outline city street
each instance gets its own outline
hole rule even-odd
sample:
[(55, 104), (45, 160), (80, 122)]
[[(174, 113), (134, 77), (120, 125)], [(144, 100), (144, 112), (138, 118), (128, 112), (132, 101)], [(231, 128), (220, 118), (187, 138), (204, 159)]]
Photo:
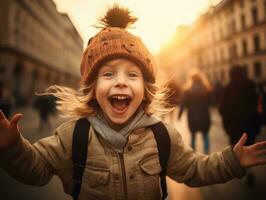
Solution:
[[(62, 99), (61, 109), (82, 113), (91, 112), (90, 108), (84, 108), (84, 100), (93, 107), (97, 104), (111, 116), (108, 122), (114, 124), (114, 128), (121, 128), (117, 120), (130, 121), (132, 117), (131, 109), (138, 107), (140, 101), (145, 104), (151, 102), (151, 110), (164, 111), (161, 104), (185, 106), (182, 116), (178, 107), (172, 112), (162, 116), (162, 120), (177, 129), (186, 145), (191, 147), (191, 137), (187, 123), (187, 109), (189, 109), (190, 129), (205, 131), (205, 135), (197, 133), (195, 144), (193, 135), (193, 147), (198, 154), (220, 152), (229, 146), (229, 139), (223, 128), (221, 117), (216, 107), (211, 107), (211, 125), (206, 111), (210, 105), (219, 107), (225, 118), (225, 126), (230, 134), (244, 130), (259, 129), (259, 120), (263, 121), (264, 125), (257, 136), (256, 142), (266, 141), (266, 122), (252, 113), (260, 113), (266, 120), (266, 0), (231, 0), (173, 1), (169, 0), (157, 1), (118, 1), (114, 0), (80, 1), (49, 0), (37, 1), (12, 0), (8, 1), (0, 1), (0, 108), (8, 117), (11, 112), (24, 114), (18, 123), (21, 134), (32, 144), (55, 133), (56, 128), (70, 119), (59, 117), (55, 112), (55, 99)], [(137, 156), (135, 160), (129, 155), (124, 162), (122, 156), (119, 161), (109, 159), (113, 152), (108, 152), (108, 170), (101, 168), (106, 159), (94, 149), (87, 161), (95, 163), (85, 167), (99, 167), (100, 172), (92, 169), (100, 183), (101, 191), (96, 191), (94, 186), (84, 187), (93, 196), (109, 194), (106, 188), (116, 192), (117, 183), (125, 191), (140, 180), (143, 191), (133, 195), (128, 191), (131, 197), (154, 195), (159, 170), (155, 170), (152, 159), (145, 160), (145, 153), (152, 158), (154, 152), (147, 138), (143, 137), (144, 142), (138, 141), (137, 147), (127, 149)], [(21, 183), (7, 173), (24, 172), (16, 176), (23, 180), (31, 172), (30, 165), (37, 176), (33, 181), (42, 180), (42, 171), (35, 164), (36, 158), (27, 163), (23, 151), (10, 148), (10, 160), (14, 161), (15, 171), (4, 156), (9, 156), (5, 150), (0, 151), (0, 200), (72, 200), (72, 195), (66, 195), (60, 179), (55, 175), (46, 186), (32, 186)], [(193, 188), (177, 182), (167, 177), (168, 200), (266, 200), (266, 164), (245, 169), (248, 176), (238, 179), (233, 179), (225, 183)], [(179, 180), (195, 184), (198, 177), (208, 183), (220, 175), (222, 180), (235, 169), (233, 159), (219, 154), (215, 157), (203, 156), (205, 166), (192, 157), (197, 154), (191, 153), (192, 158), (172, 149), (172, 155), (178, 159), (176, 167), (171, 163)], [(261, 155), (266, 157), (265, 151), (258, 145), (242, 149), (243, 142), (236, 148), (236, 153), (243, 166), (254, 165), (261, 160), (255, 156)], [(103, 132), (99, 131), (114, 150), (121, 147), (127, 140), (120, 135), (112, 134), (109, 127), (102, 126), (102, 121), (96, 121)], [(72, 165), (56, 150), (56, 155), (47, 151), (44, 157), (60, 163), (42, 162), (55, 168), (62, 163), (67, 167)], [(55, 170), (63, 180), (72, 183), (70, 170), (59, 169)], [(12, 138), (6, 138), (3, 131), (4, 127), (0, 127), (0, 138), (2, 150), (9, 144)], [(132, 124), (120, 131), (123, 136), (136, 127), (140, 128), (137, 121), (132, 119)], [(39, 123), (39, 116), (45, 121), (47, 114), (51, 114), (50, 123)], [(62, 151), (71, 149), (71, 143), (63, 142)], [(88, 169), (89, 183), (93, 182), (90, 169)], [(150, 123), (148, 120), (141, 118), (142, 125)], [(98, 139), (90, 147), (97, 147)], [(22, 159), (14, 159), (18, 153)], [(231, 169), (223, 171), (224, 165)], [(51, 141), (51, 152), (55, 152)], [(199, 173), (208, 170), (213, 173)], [(112, 109), (105, 107), (111, 104)], [(207, 142), (211, 145), (208, 151)], [(43, 94), (51, 94), (50, 98)], [(217, 165), (215, 159), (221, 161)], [(205, 137), (207, 132), (210, 138)]]
[[(183, 184), (178, 184), (172, 181), (168, 181), (169, 194), (170, 200), (237, 200), (266, 200), (266, 192), (265, 188), (266, 182), (266, 165), (263, 166), (254, 167), (250, 170), (255, 174), (256, 178), (255, 185), (251, 188), (247, 187), (245, 178), (239, 179), (235, 179), (224, 184), (219, 184), (197, 188), (192, 188), (188, 187)], [(228, 146), (228, 140), (226, 135), (222, 127), (221, 120), (217, 110), (213, 109), (211, 113), (212, 125), (210, 131), (210, 151), (213, 152), (221, 150), (227, 146)], [(180, 121), (172, 121), (177, 129), (182, 135), (185, 143), (190, 144), (190, 136), (188, 130), (186, 119), (186, 115), (183, 115)], [(203, 153), (203, 147), (202, 138), (197, 134), (196, 147), (197, 151)], [(257, 138), (257, 142), (258, 141), (266, 140), (266, 126), (261, 131)]]
[[(220, 184), (198, 188), (192, 188), (188, 187), (183, 184), (178, 184), (168, 179), (169, 198), (167, 199), (174, 200), (221, 200), (225, 199), (230, 200), (245, 200), (249, 199), (258, 200), (266, 200), (266, 194), (265, 188), (266, 182), (266, 166), (261, 166), (250, 169), (255, 173), (256, 179), (254, 187), (250, 188), (245, 185), (245, 178), (232, 180), (224, 184)], [(2, 170), (0, 170), (0, 186), (1, 200), (33, 199), (44, 200), (55, 200), (60, 199), (69, 200), (72, 198), (64, 194), (60, 180), (55, 176), (48, 185), (43, 187), (37, 187), (24, 185), (15, 180)], [(46, 133), (38, 131), (38, 114), (31, 109), (22, 109), (18, 111), (24, 113), (24, 115), (20, 123), (21, 131), (26, 138), (33, 142), (41, 138), (52, 134), (52, 129)], [(216, 110), (212, 110), (212, 126), (210, 132), (211, 148), (211, 152), (222, 150), (228, 143), (227, 138), (222, 128), (220, 118)], [(183, 137), (185, 143), (189, 145), (190, 137), (187, 127), (186, 121), (186, 117), (185, 113), (179, 121), (174, 120), (174, 125), (179, 131)], [(53, 129), (65, 120), (58, 117), (53, 117), (51, 118)], [(197, 151), (201, 152), (203, 151), (203, 147), (200, 135), (197, 135)], [(266, 140), (266, 130), (264, 127), (257, 139), (262, 140)]]

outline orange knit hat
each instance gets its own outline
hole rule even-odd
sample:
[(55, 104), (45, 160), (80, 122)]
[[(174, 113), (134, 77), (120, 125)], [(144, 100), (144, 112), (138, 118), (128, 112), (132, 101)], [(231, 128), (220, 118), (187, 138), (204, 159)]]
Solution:
[(130, 16), (130, 11), (127, 9), (119, 7), (117, 4), (114, 4), (113, 8), (109, 9), (103, 19), (99, 22), (105, 26), (93, 37), (89, 40), (88, 45), (83, 54), (81, 65), (81, 72), (82, 78), (81, 83), (86, 84), (94, 80), (100, 67), (103, 63), (116, 58), (123, 58), (128, 59), (136, 63), (142, 70), (145, 81), (151, 83), (155, 83), (155, 74), (154, 70), (156, 65), (153, 57), (141, 40), (140, 38), (130, 33), (126, 29), (127, 27), (135, 22), (137, 18)]

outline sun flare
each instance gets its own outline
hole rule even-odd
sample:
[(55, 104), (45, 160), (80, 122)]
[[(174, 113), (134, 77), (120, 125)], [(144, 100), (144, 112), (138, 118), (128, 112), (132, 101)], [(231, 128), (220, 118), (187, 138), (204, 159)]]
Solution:
[(209, 5), (211, 0), (166, 0), (150, 1), (136, 0), (132, 1), (128, 0), (99, 0), (95, 1), (79, 0), (54, 0), (58, 10), (67, 13), (76, 27), (84, 41), (85, 45), (89, 38), (93, 36), (98, 30), (91, 25), (97, 24), (97, 18), (103, 15), (107, 8), (115, 2), (119, 3), (120, 5), (128, 7), (132, 12), (139, 19), (130, 31), (135, 34), (141, 37), (152, 53), (156, 54), (174, 33), (178, 25), (190, 25)]

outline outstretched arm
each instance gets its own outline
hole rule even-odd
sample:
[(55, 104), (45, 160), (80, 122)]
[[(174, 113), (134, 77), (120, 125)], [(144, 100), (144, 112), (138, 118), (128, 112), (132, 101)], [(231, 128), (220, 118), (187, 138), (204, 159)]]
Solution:
[(245, 175), (245, 171), (239, 162), (234, 152), (232, 147), (227, 147), (221, 151), (206, 155), (194, 152), (189, 146), (185, 145), (182, 139), (180, 134), (176, 132), (176, 130), (170, 126), (167, 126), (170, 138), (171, 138), (171, 151), (168, 164), (167, 175), (174, 180), (178, 182), (183, 183), (192, 187), (196, 187), (219, 183), (223, 183), (230, 180), (234, 178), (241, 178)]
[(248, 146), (244, 146), (245, 142), (246, 142), (248, 137), (246, 133), (244, 133), (238, 142), (234, 147), (233, 149), (235, 153), (235, 154), (239, 161), (242, 167), (248, 168), (256, 165), (266, 164), (266, 141), (256, 143), (252, 145)]
[(23, 115), (19, 113), (12, 116), (12, 117), (10, 121), (6, 118), (2, 111), (0, 109), (0, 151), (4, 150), (11, 146), (16, 142), (19, 137), (20, 133), (19, 134), (18, 122), (21, 118), (22, 116)]
[(57, 128), (52, 136), (41, 139), (32, 145), (29, 141), (22, 136), (19, 131), (18, 122), (22, 115), (23, 114), (15, 114), (9, 122), (0, 110), (0, 167), (7, 171), (13, 177), (23, 183), (33, 185), (43, 185), (47, 184), (53, 175), (58, 175), (64, 183), (65, 189), (67, 193), (71, 193), (72, 173), (71, 147), (72, 141), (72, 134), (76, 121), (74, 120), (68, 123), (63, 124)]
[(26, 184), (38, 185), (42, 185), (47, 183), (50, 179), (52, 175), (50, 170), (47, 168), (43, 158), (40, 155), (36, 149), (25, 139), (24, 139), (19, 130), (18, 123), (22, 116), (22, 114), (18, 113), (12, 116), (10, 122), (6, 117), (0, 109), (0, 166), (8, 172), (12, 176), (18, 180)]

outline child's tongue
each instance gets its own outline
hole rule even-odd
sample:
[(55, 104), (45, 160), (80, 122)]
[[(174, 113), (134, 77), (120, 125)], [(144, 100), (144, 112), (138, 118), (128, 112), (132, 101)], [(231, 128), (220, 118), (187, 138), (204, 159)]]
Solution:
[(112, 100), (112, 105), (115, 109), (120, 110), (121, 110), (125, 109), (128, 105), (128, 104), (127, 100)]

